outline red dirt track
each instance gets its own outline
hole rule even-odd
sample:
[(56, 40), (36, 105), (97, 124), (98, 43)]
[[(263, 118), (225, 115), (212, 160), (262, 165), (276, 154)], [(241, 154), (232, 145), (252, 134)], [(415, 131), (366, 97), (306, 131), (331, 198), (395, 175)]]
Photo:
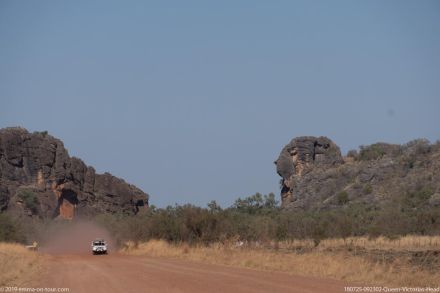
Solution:
[(84, 254), (49, 255), (48, 270), (37, 286), (42, 287), (65, 287), (70, 288), (69, 293), (95, 292), (93, 293), (122, 292), (126, 293), (135, 292), (242, 292), (322, 292), (330, 293), (344, 292), (344, 283), (338, 281), (296, 276), (281, 273), (265, 272), (254, 270), (207, 264), (178, 260), (129, 256), (118, 254), (102, 255), (96, 256)]

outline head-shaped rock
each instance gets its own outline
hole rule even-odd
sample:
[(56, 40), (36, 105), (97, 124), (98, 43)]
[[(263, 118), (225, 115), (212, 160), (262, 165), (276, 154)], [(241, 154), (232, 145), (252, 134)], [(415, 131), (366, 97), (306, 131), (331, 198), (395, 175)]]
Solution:
[(305, 136), (295, 138), (288, 144), (284, 147), (275, 163), (277, 167), (277, 171), (280, 176), (286, 179), (294, 175), (301, 175), (309, 169), (315, 166), (331, 166), (337, 164), (343, 163), (343, 161), (339, 147), (326, 137), (319, 137)]
[(277, 168), (277, 172), (282, 178), (282, 190), (281, 194), (283, 199), (287, 197), (292, 197), (295, 177), (301, 177), (314, 167), (328, 167), (343, 163), (343, 159), (339, 147), (329, 139), (326, 137), (319, 137), (305, 136), (295, 138), (283, 148), (278, 158), (275, 162)]

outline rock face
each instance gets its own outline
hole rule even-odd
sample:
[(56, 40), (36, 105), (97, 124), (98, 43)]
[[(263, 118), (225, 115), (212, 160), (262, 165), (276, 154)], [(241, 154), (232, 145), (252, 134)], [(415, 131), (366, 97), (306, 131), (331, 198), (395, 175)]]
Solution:
[(18, 214), (48, 218), (60, 217), (70, 219), (82, 215), (88, 216), (100, 213), (114, 213), (135, 214), (140, 209), (147, 206), (149, 196), (138, 188), (108, 173), (96, 174), (94, 168), (86, 165), (81, 159), (70, 157), (62, 142), (44, 132), (29, 133), (25, 128), (6, 128), (0, 130), (0, 210)]
[(361, 146), (360, 151), (350, 151), (346, 157), (342, 157), (339, 147), (329, 139), (325, 137), (297, 137), (284, 147), (275, 163), (277, 172), (281, 177), (281, 199), (283, 208), (308, 210), (313, 209), (327, 209), (338, 208), (352, 204), (370, 204), (379, 205), (386, 201), (409, 201), (419, 208), (425, 204), (437, 205), (439, 201), (440, 187), (440, 142), (431, 145), (428, 141), (421, 139), (410, 142), (404, 145), (397, 145), (382, 143), (377, 143), (370, 146)]
[(282, 149), (279, 157), (275, 162), (277, 168), (277, 172), (282, 178), (282, 189), (281, 194), (282, 202), (282, 206), (299, 206), (301, 203), (301, 196), (297, 189), (301, 184), (304, 176), (316, 167), (321, 168), (329, 168), (340, 165), (343, 161), (339, 147), (326, 137), (319, 137), (305, 136), (303, 137), (298, 137), (294, 139)]

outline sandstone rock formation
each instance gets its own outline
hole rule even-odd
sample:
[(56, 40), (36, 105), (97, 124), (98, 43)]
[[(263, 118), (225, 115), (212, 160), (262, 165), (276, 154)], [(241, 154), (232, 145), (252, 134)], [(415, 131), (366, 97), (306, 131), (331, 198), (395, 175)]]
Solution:
[(344, 162), (341, 155), (339, 147), (326, 137), (319, 137), (305, 136), (303, 137), (298, 137), (294, 139), (282, 149), (279, 157), (275, 162), (277, 168), (277, 172), (282, 178), (282, 189), (281, 194), (283, 206), (287, 206), (292, 205), (299, 200), (299, 194), (294, 191), (301, 183), (302, 178), (309, 172), (316, 167), (325, 168), (336, 166)]
[(282, 207), (289, 209), (324, 209), (339, 208), (348, 204), (364, 204), (380, 206), (385, 201), (408, 202), (415, 208), (426, 204), (437, 205), (440, 192), (440, 142), (432, 145), (427, 141), (422, 139), (413, 141), (403, 145), (377, 143), (370, 146), (361, 146), (360, 151), (350, 151), (347, 157), (342, 157), (339, 147), (329, 139), (325, 137), (297, 137), (284, 147), (275, 163), (277, 172), (281, 177), (281, 193)]
[(68, 219), (81, 215), (94, 215), (100, 213), (116, 213), (135, 214), (141, 208), (148, 206), (148, 200), (149, 196), (138, 188), (108, 173), (96, 174), (94, 168), (86, 165), (82, 160), (70, 156), (61, 141), (44, 132), (29, 133), (26, 129), (15, 127), (0, 129), (0, 211), (7, 211), (12, 213), (49, 218), (60, 217)]

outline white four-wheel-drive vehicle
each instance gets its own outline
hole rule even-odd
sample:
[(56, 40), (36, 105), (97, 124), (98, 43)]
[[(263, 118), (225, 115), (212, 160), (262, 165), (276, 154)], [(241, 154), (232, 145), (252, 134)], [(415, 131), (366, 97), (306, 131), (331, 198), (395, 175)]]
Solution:
[(106, 242), (102, 239), (97, 239), (92, 242), (92, 253), (95, 254), (107, 254), (107, 246)]

